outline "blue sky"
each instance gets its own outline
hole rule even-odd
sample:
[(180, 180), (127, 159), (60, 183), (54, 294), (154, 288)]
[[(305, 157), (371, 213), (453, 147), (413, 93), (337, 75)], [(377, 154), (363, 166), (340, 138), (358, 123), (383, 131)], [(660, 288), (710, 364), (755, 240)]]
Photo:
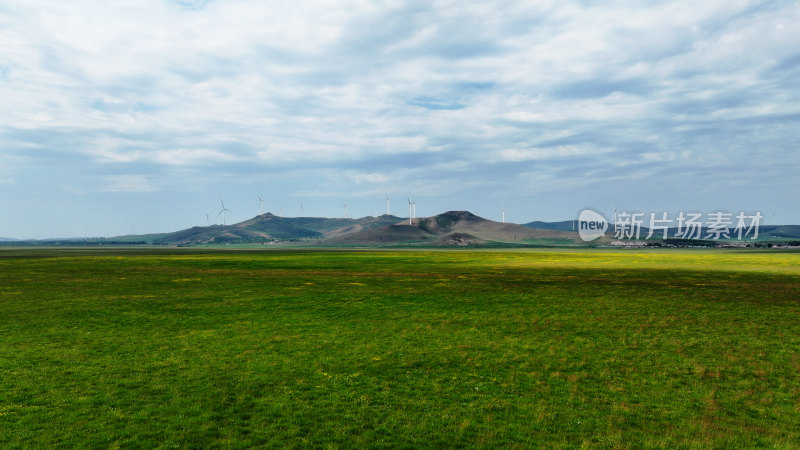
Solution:
[(0, 236), (19, 238), (99, 236), (172, 231), (216, 220), (223, 197), (232, 223), (258, 214), (258, 194), (264, 198), (264, 210), (289, 216), (305, 215), (339, 217), (346, 202), (351, 216), (377, 215), (385, 212), (385, 193), (391, 196), (393, 214), (407, 215), (407, 196), (416, 200), (418, 217), (461, 208), (498, 221), (503, 208), (508, 221), (567, 220), (587, 206), (609, 213), (615, 208), (648, 211), (757, 211), (782, 223), (800, 223), (797, 201), (800, 185), (800, 5), (794, 1), (612, 2), (327, 1), (289, 2), (239, 1), (70, 1), (0, 0)]

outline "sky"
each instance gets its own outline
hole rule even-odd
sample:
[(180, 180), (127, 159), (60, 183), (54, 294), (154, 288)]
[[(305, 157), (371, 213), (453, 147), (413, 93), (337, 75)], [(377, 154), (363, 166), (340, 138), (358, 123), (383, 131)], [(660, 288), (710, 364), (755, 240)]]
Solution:
[(99, 236), (167, 232), (220, 221), (221, 198), (228, 210), (228, 224), (258, 215), (260, 194), (264, 212), (307, 216), (342, 217), (347, 202), (350, 217), (384, 214), (388, 194), (393, 215), (408, 216), (408, 197), (417, 203), (417, 217), (465, 209), (489, 219), (520, 223), (574, 219), (587, 206), (609, 215), (614, 209), (636, 211), (761, 211), (767, 222), (800, 223), (800, 24), (800, 1), (425, 1), (73, 0), (68, 1), (0, 0), (0, 236), (12, 238)]

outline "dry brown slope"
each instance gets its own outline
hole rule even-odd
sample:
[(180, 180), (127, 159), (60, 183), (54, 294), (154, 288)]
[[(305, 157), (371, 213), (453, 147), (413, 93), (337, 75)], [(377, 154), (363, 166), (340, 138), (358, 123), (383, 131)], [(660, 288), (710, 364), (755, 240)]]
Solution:
[(494, 242), (512, 243), (535, 239), (562, 239), (575, 240), (575, 233), (562, 231), (535, 229), (516, 224), (496, 222), (479, 217), (467, 211), (449, 211), (436, 216), (413, 219), (410, 225), (407, 221), (371, 230), (357, 231), (341, 235), (326, 241), (335, 244), (377, 245), (402, 242), (431, 243), (439, 245), (455, 245), (478, 244)]

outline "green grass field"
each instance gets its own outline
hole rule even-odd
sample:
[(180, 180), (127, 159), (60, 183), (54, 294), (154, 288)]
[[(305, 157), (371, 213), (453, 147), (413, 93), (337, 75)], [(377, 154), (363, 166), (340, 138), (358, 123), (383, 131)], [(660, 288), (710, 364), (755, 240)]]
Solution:
[(554, 447), (795, 447), (800, 445), (800, 253), (725, 251), (281, 251), (1, 249), (0, 254), (0, 447), (245, 447), (249, 446)]

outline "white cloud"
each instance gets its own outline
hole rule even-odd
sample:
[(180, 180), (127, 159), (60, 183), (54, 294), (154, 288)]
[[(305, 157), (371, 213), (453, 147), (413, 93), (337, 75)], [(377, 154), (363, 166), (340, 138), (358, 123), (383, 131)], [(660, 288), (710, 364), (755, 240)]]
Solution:
[(146, 175), (113, 175), (113, 176), (104, 176), (106, 183), (101, 189), (102, 191), (111, 192), (151, 192), (156, 191), (159, 189), (154, 177)]
[(386, 175), (378, 173), (357, 173), (349, 176), (356, 184), (367, 183), (379, 183), (388, 181), (388, 177)]
[(499, 154), (501, 160), (519, 162), (519, 161), (563, 158), (587, 155), (597, 155), (601, 153), (606, 153), (603, 150), (586, 146), (559, 146), (550, 148), (529, 148), (523, 149), (515, 148), (502, 150)]
[(682, 160), (688, 160), (691, 156), (691, 152), (687, 151), (681, 152), (669, 152), (657, 153), (653, 152), (649, 153), (644, 153), (641, 155), (643, 159), (650, 161), (661, 162), (668, 162)]
[(208, 149), (178, 149), (155, 152), (153, 155), (153, 161), (163, 164), (178, 166), (193, 165), (224, 161), (234, 161), (237, 159), (235, 156), (219, 151)]
[[(304, 178), (309, 165), (355, 176), (337, 181), (337, 189), (354, 191), (393, 181), (403, 171), (421, 185), (443, 185), (442, 192), (500, 182), (512, 194), (532, 163), (554, 176), (627, 177), (622, 173), (595, 172), (594, 167), (666, 163), (693, 171), (698, 160), (720, 165), (749, 162), (754, 148), (768, 148), (774, 158), (788, 162), (771, 169), (788, 179), (797, 162), (795, 123), (800, 111), (796, 41), (800, 41), (800, 4), (793, 2), (720, 1), (637, 3), (615, 1), (602, 3), (505, 1), (499, 5), (476, 2), (404, 2), (324, 1), (268, 3), (241, 0), (189, 4), (157, 0), (102, 2), (98, 0), (59, 2), (33, 0), (0, 5), (0, 139), (4, 161), (24, 161), (9, 169), (18, 181), (54, 165), (85, 164), (85, 192), (104, 182), (110, 167), (117, 173), (147, 173), (168, 179), (192, 176), (206, 181), (223, 172), (226, 180), (260, 180), (266, 177), (303, 180), (280, 186), (288, 192), (327, 192), (326, 177)], [(167, 189), (144, 176), (113, 184), (116, 190)]]

